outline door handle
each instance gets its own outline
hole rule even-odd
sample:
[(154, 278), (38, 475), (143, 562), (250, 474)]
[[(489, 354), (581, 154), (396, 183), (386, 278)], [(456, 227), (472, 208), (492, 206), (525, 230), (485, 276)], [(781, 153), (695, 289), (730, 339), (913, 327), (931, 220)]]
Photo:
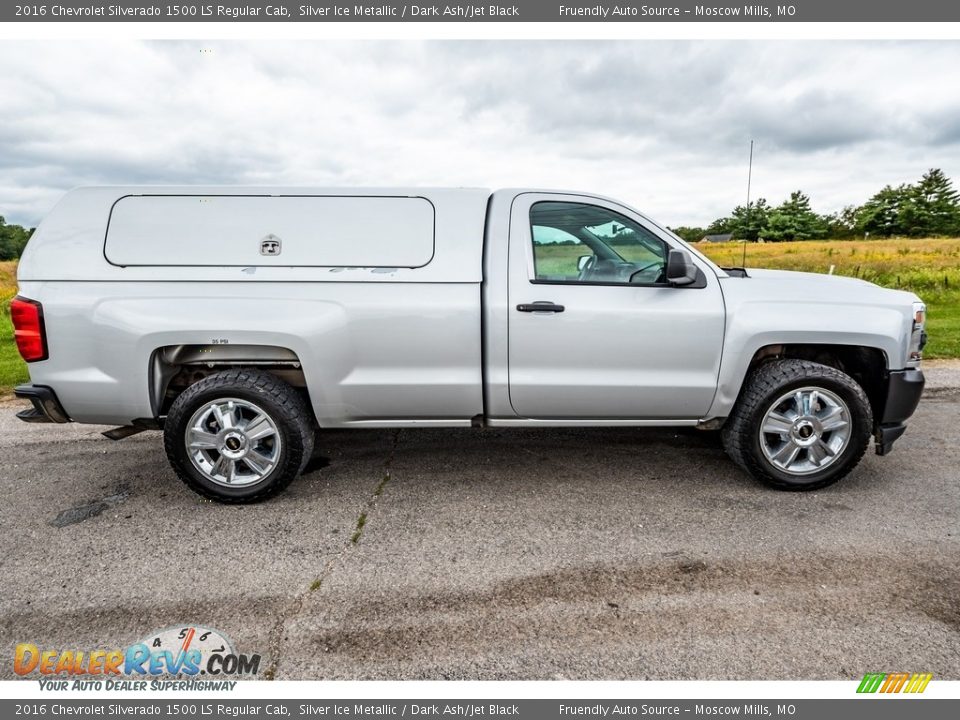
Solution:
[(565, 307), (562, 305), (555, 304), (549, 301), (535, 301), (537, 302), (526, 304), (517, 304), (517, 310), (521, 312), (548, 312), (555, 313), (564, 312)]

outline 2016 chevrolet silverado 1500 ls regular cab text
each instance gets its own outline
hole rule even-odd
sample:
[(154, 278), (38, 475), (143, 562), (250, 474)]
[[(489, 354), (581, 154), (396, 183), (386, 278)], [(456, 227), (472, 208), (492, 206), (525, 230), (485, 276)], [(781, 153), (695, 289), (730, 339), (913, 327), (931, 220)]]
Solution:
[(889, 451), (921, 397), (925, 307), (915, 295), (833, 275), (720, 268), (662, 226), (620, 202), (588, 194), (532, 190), (433, 189), (173, 188), (113, 187), (74, 189), (51, 211), (28, 244), (18, 269), (19, 295), (10, 305), (17, 341), (33, 380), (15, 391), (34, 405), (18, 415), (28, 422), (75, 422), (119, 425), (106, 435), (117, 438), (145, 429), (162, 429), (170, 462), (181, 479), (200, 494), (229, 503), (260, 500), (285, 488), (309, 460), (317, 433), (326, 429), (482, 426), (694, 426), (719, 429), (728, 456), (755, 477), (780, 489), (816, 489), (832, 483), (855, 467), (873, 437), (880, 455)]

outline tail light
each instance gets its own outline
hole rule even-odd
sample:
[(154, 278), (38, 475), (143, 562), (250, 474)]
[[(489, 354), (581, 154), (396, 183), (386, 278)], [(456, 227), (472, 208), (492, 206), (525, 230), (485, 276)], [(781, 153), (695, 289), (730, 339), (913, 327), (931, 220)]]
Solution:
[(42, 306), (39, 302), (18, 296), (11, 301), (10, 309), (16, 343), (22, 357), (27, 363), (48, 359), (48, 352)]

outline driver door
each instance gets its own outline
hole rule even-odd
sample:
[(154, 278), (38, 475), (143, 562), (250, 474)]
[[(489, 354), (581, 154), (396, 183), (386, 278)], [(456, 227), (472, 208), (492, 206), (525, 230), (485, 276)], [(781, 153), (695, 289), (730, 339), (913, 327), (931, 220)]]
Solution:
[(704, 278), (688, 287), (673, 287), (664, 281), (666, 258), (672, 244), (640, 215), (609, 201), (573, 195), (525, 193), (515, 199), (511, 213), (509, 261), (509, 379), (511, 404), (518, 416), (535, 419), (694, 419), (706, 414), (715, 393), (723, 341), (724, 307), (718, 280), (710, 266), (694, 256)]

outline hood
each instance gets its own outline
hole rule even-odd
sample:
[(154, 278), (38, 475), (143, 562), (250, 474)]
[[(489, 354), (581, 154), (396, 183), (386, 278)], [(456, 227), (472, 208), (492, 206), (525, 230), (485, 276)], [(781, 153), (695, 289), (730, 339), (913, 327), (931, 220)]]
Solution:
[(722, 277), (720, 282), (727, 316), (728, 342), (723, 352), (744, 353), (750, 358), (759, 347), (789, 343), (858, 346), (879, 349), (884, 353), (890, 368), (902, 368), (907, 363), (914, 316), (914, 304), (918, 299), (913, 293), (883, 288), (860, 279), (821, 274), (760, 269), (749, 269), (747, 277)]
[[(779, 270), (749, 268), (745, 278), (723, 283), (724, 292), (731, 291), (738, 295), (741, 289), (754, 299), (776, 301), (801, 300), (811, 302), (840, 303), (891, 306), (911, 305), (919, 299), (914, 293), (884, 288), (864, 280), (837, 275)], [(733, 288), (743, 282), (744, 288)]]

